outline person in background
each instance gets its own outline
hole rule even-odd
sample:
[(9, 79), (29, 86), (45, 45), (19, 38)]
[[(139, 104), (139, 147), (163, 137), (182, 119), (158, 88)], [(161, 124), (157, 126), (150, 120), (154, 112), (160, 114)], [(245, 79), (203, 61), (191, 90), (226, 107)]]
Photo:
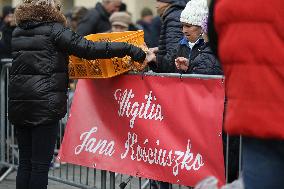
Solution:
[[(121, 3), (121, 5), (119, 11), (120, 12), (126, 12), (132, 19), (132, 15), (127, 9), (127, 5), (125, 3)], [(129, 25), (128, 31), (136, 31), (140, 29), (141, 28), (138, 28), (131, 20), (131, 23)]]
[(66, 18), (60, 11), (61, 3), (57, 0), (25, 0), (16, 8), (15, 15), (17, 26), (13, 33), (12, 44), (12, 49), (13, 61), (10, 73), (8, 112), (10, 122), (15, 126), (19, 149), (19, 165), (16, 180), (16, 189), (47, 189), (49, 168), (54, 152), (55, 145), (59, 127), (58, 121), (65, 116), (67, 108), (68, 66), (68, 59), (69, 55), (74, 55), (81, 58), (90, 59), (108, 59), (114, 57), (123, 57), (127, 55), (131, 57), (135, 61), (142, 62), (146, 59), (146, 54), (142, 49), (126, 43), (118, 42), (95, 42), (89, 41), (66, 27)]
[(81, 21), (79, 20), (82, 20), (87, 13), (88, 11), (88, 9), (84, 7), (75, 7), (72, 12), (71, 17), (71, 28), (73, 31), (77, 31), (79, 22)]
[(161, 23), (161, 18), (160, 16), (156, 16), (153, 18), (152, 25), (152, 29), (153, 47), (158, 47), (159, 43), (159, 40), (161, 31), (162, 21)]
[[(139, 30), (139, 26), (138, 28), (131, 20), (130, 26), (129, 24), (129, 29), (127, 30), (132, 31), (138, 31)], [(127, 12), (130, 16), (132, 19), (132, 14), (129, 12)]]
[(77, 31), (78, 34), (85, 36), (91, 34), (102, 33), (111, 30), (111, 25), (109, 19), (112, 13), (119, 11), (121, 4), (121, 0), (102, 0), (102, 2), (97, 3), (95, 8), (92, 9), (88, 11), (88, 12), (84, 17), (79, 23)]
[(222, 75), (223, 73), (220, 65), (217, 59), (211, 50), (208, 43), (206, 35), (207, 33), (207, 29), (208, 9), (207, 0), (192, 0), (187, 3), (186, 8), (181, 12), (180, 20), (183, 26), (183, 30), (184, 36), (180, 42), (177, 51), (175, 62), (177, 69), (183, 73), (192, 74)]
[[(0, 73), (1, 75), (2, 68), (2, 64), (1, 59), (6, 58), (11, 58), (11, 39), (12, 33), (15, 27), (14, 16), (13, 14), (14, 10), (11, 6), (5, 6), (4, 8), (3, 6), (2, 19), (0, 25)], [(8, 169), (9, 168), (0, 166), (0, 176), (2, 176)], [(1, 130), (0, 132), (1, 134)]]
[(219, 58), (222, 65), (226, 79), (225, 91), (228, 100), (225, 115), (225, 129), (231, 135), (242, 136), (242, 162), (243, 168), (242, 175), (246, 189), (283, 189), (284, 167), (284, 129), (283, 124), (284, 118), (283, 103), (284, 89), (283, 85), (284, 81), (284, 69), (283, 65), (284, 57), (284, 35), (283, 31), (284, 25), (284, 0), (275, 0), (268, 3), (264, 0), (257, 1), (253, 0), (242, 1), (222, 0), (212, 0), (209, 19), (209, 37), (214, 51)]
[(129, 26), (131, 23), (131, 16), (126, 12), (116, 12), (112, 14), (110, 18), (111, 25), (112, 27), (111, 32), (122, 32), (127, 31), (129, 30)]
[(14, 8), (10, 7), (11, 6), (7, 6), (3, 8), (3, 22), (1, 26), (0, 27), (0, 59), (5, 58), (11, 58), (11, 45), (12, 33), (14, 30), (16, 26), (14, 16)]
[(120, 8), (119, 7), (119, 12), (127, 12), (127, 5), (126, 4), (122, 2)]
[(138, 27), (139, 27), (144, 31), (145, 41), (146, 45), (150, 48), (152, 48), (157, 47), (155, 43), (156, 39), (154, 38), (155, 36), (153, 34), (153, 13), (151, 9), (149, 8), (144, 8), (141, 12), (141, 21), (140, 19), (137, 23)]
[(151, 70), (155, 72), (168, 73), (175, 69), (175, 65), (172, 59), (173, 55), (175, 52), (180, 40), (183, 36), (182, 29), (182, 25), (179, 20), (181, 12), (185, 7), (188, 1), (189, 0), (157, 0), (157, 11), (161, 18), (162, 24), (161, 28), (159, 44), (158, 48), (152, 49), (151, 53), (155, 53), (156, 56), (152, 56), (152, 61), (149, 65)]

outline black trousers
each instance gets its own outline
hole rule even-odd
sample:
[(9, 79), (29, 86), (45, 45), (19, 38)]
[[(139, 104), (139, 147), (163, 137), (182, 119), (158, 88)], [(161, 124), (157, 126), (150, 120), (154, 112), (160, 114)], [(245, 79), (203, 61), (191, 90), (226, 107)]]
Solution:
[(19, 149), (19, 166), (16, 179), (16, 189), (47, 189), (48, 181), (48, 175), (50, 164), (52, 160), (58, 131), (58, 123), (47, 125), (42, 125), (34, 127), (20, 126), (16, 126), (16, 132), (18, 141)]

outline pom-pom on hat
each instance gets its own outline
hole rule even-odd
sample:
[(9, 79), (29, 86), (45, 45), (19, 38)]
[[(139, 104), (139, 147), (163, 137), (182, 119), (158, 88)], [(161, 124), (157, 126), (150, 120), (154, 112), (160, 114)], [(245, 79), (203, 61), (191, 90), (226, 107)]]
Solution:
[(209, 11), (207, 3), (207, 0), (192, 0), (188, 2), (185, 8), (182, 12), (181, 14), (180, 21), (184, 23), (198, 26), (202, 27), (203, 31), (206, 32), (207, 30), (207, 23), (208, 15)]

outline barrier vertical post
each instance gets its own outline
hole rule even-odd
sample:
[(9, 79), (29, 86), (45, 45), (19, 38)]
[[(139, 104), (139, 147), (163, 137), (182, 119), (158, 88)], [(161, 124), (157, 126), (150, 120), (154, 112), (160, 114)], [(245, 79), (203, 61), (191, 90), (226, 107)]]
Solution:
[(4, 64), (1, 70), (0, 77), (0, 95), (1, 101), (0, 99), (1, 109), (1, 115), (0, 113), (1, 121), (1, 161), (4, 162), (5, 160), (5, 127), (5, 67)]
[(114, 172), (110, 172), (110, 189), (115, 189), (115, 173)]
[(101, 189), (106, 189), (106, 184), (107, 172), (103, 170), (101, 172)]

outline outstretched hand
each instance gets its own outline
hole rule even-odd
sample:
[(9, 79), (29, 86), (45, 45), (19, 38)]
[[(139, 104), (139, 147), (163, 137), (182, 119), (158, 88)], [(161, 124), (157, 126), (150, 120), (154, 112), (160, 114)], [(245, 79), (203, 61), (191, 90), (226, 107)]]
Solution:
[(181, 57), (179, 57), (175, 59), (175, 64), (177, 68), (178, 69), (183, 71), (187, 71), (189, 68), (189, 60), (187, 58)]
[(156, 56), (157, 48), (148, 48), (145, 42), (143, 46), (142, 45), (142, 50), (143, 48), (146, 52), (146, 57), (145, 61), (148, 65), (149, 62), (156, 62)]
[(146, 60), (145, 60), (147, 63), (152, 62), (156, 62), (156, 54), (151, 51), (148, 51), (146, 55)]
[(156, 48), (149, 48), (149, 52), (150, 51), (154, 53), (157, 54), (158, 50), (158, 47), (154, 47)]

